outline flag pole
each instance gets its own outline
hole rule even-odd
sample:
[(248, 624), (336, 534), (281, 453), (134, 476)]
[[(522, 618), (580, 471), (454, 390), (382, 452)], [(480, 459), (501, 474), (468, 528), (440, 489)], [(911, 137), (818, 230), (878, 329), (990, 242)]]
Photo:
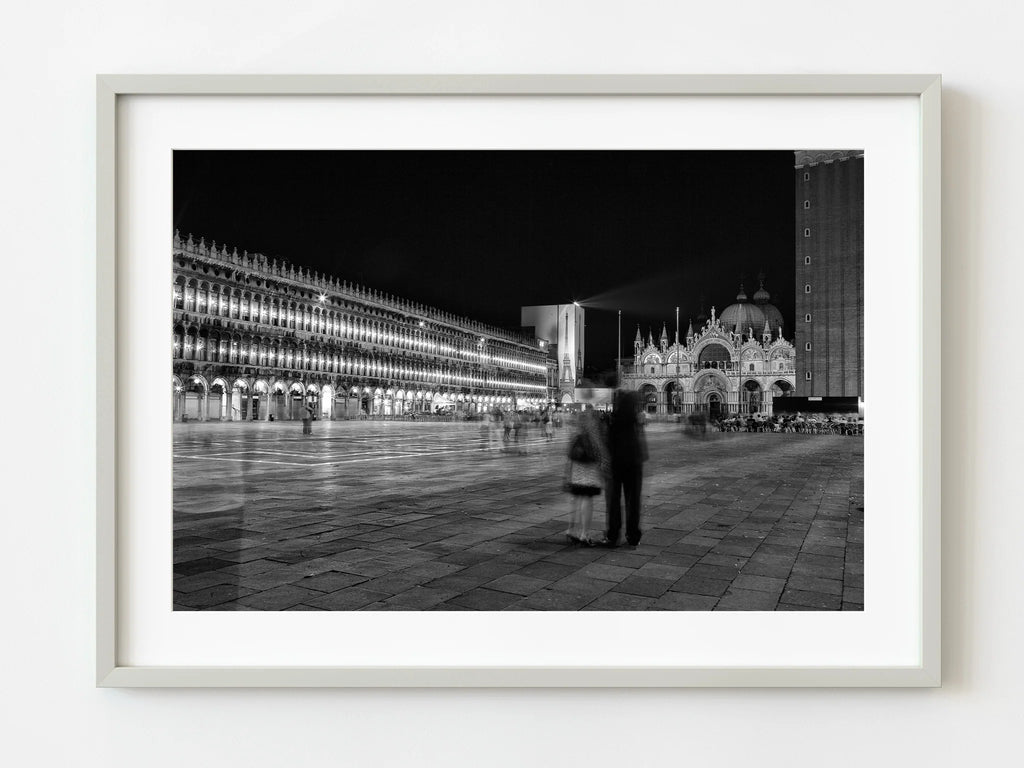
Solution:
[(617, 360), (616, 374), (617, 382), (617, 387), (622, 387), (621, 378), (621, 317), (622, 313), (620, 308), (618, 311), (618, 339)]

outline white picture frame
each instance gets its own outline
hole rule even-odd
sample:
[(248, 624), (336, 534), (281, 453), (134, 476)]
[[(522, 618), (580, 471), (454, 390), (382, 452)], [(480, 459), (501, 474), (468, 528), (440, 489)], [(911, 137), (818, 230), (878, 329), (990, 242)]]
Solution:
[(309, 666), (304, 664), (267, 666), (137, 665), (124, 662), (119, 652), (119, 622), (128, 621), (119, 602), (119, 554), (121, 522), (134, 512), (121, 501), (133, 480), (127, 468), (122, 431), (127, 420), (120, 399), (107, 396), (109, 382), (118, 382), (124, 371), (120, 366), (118, 282), (130, 264), (130, 255), (119, 251), (119, 205), (130, 191), (118, 188), (118, 101), (128, 96), (289, 96), (376, 95), (382, 98), (414, 96), (542, 96), (554, 98), (630, 96), (686, 97), (719, 95), (755, 99), (796, 96), (912, 96), (919, 101), (919, 231), (920, 285), (909, 287), (921, 294), (921, 326), (931, 329), (913, 348), (921, 369), (920, 413), (940, 412), (940, 184), (940, 119), (941, 79), (936, 75), (791, 75), (769, 76), (605, 75), (307, 76), (295, 75), (247, 76), (102, 75), (97, 77), (97, 433), (96, 562), (96, 682), (103, 687), (235, 686), (240, 687), (613, 687), (752, 686), (936, 686), (940, 684), (940, 421), (920, 418), (921, 467), (913, 488), (920, 505), (919, 663), (914, 665), (828, 666), (656, 666), (444, 665), (411, 665), (396, 657), (392, 665)]

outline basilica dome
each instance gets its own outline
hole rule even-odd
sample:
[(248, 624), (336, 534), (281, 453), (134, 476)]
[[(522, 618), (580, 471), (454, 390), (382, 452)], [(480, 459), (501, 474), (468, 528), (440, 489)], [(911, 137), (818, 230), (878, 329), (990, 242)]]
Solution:
[(721, 325), (726, 331), (733, 331), (747, 337), (752, 330), (755, 338), (759, 337), (764, 327), (766, 318), (765, 314), (757, 304), (750, 303), (741, 285), (740, 290), (736, 297), (736, 302), (722, 311), (719, 317)]
[[(760, 287), (755, 293), (753, 297), (754, 304), (759, 307), (768, 323), (771, 334), (773, 339), (778, 337), (784, 325), (783, 317), (781, 312), (775, 305), (770, 303), (770, 295), (764, 286), (764, 277), (762, 273), (760, 277)], [(755, 328), (756, 333), (760, 329)], [(763, 331), (763, 322), (761, 329)]]

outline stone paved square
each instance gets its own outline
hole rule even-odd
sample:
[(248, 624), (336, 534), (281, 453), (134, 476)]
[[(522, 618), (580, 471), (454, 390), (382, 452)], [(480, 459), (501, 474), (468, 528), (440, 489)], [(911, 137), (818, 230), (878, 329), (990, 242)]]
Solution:
[[(780, 433), (710, 433), (703, 441), (686, 436), (676, 424), (654, 423), (646, 427), (650, 453), (643, 483), (642, 542), (635, 548), (585, 548), (565, 543), (570, 499), (560, 488), (570, 427), (560, 428), (551, 442), (531, 433), (522, 456), (483, 445), (478, 423), (378, 421), (322, 421), (306, 436), (296, 422), (187, 423), (174, 425), (174, 610), (613, 610), (863, 610), (863, 437)], [(604, 495), (595, 499), (595, 527), (604, 527)]]

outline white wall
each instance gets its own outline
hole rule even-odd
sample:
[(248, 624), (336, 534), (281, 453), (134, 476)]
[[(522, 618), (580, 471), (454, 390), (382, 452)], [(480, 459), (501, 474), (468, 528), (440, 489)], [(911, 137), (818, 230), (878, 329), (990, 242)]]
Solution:
[[(1022, 637), (1021, 556), (1024, 528), (1019, 488), (1021, 361), (1000, 345), (1008, 332), (1019, 335), (1018, 295), (1024, 284), (1019, 233), (1024, 125), (1019, 5), (999, 0), (868, 0), (843, 4), (750, 0), (721, 3), (641, 2), (283, 2), (267, 1), (65, 2), (6, 5), (0, 71), (6, 100), (0, 125), (0, 216), (5, 278), (5, 475), (19, 480), (3, 502), (4, 676), (0, 753), (9, 765), (164, 766), (197, 765), (277, 766), (311, 764), (390, 765), (653, 764), (657, 758), (679, 764), (829, 765), (980, 764), (1018, 760)], [(940, 72), (944, 74), (944, 412), (944, 512), (944, 689), (938, 690), (583, 691), (118, 691), (93, 689), (93, 467), (94, 78), (96, 72), (150, 73), (463, 72)], [(19, 407), (58, 389), (64, 406), (59, 414)]]

